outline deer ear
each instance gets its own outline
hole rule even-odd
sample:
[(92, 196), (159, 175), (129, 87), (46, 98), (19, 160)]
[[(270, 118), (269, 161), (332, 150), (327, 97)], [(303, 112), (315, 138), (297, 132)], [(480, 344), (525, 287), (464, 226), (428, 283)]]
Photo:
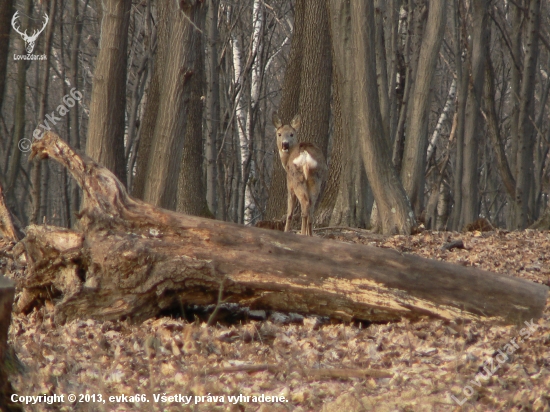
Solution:
[(296, 129), (294, 130), (299, 130), (299, 129), (301, 125), (301, 115), (299, 114), (297, 114), (292, 120), (290, 124), (292, 128)]
[(272, 120), (273, 124), (277, 129), (283, 126), (282, 122), (279, 117), (276, 111), (274, 111), (272, 115)]

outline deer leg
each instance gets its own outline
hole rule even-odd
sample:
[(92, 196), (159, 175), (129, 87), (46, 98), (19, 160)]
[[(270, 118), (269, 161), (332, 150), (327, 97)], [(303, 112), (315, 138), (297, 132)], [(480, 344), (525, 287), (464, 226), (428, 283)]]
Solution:
[(308, 216), (308, 226), (307, 228), (309, 237), (310, 236), (312, 236), (312, 227), (314, 211), (314, 206), (315, 205), (311, 204), (312, 199), (309, 199), (310, 204)]
[(307, 236), (307, 235), (311, 236), (311, 232), (310, 227), (311, 223), (310, 216), (310, 209), (311, 211), (310, 203), (310, 199), (307, 198), (301, 201), (302, 219), (302, 223), (301, 234)]
[(288, 193), (287, 206), (287, 215), (285, 227), (284, 231), (286, 232), (290, 231), (291, 223), (294, 209), (296, 201), (296, 195), (289, 189)]

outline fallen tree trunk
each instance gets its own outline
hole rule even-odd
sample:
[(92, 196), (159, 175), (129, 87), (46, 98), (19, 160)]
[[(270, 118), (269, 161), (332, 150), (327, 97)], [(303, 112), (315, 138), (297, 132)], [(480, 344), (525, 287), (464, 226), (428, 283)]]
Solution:
[(0, 275), (0, 411), (9, 410), (10, 398), (13, 392), (10, 382), (8, 380), (8, 371), (6, 370), (5, 363), (7, 357), (8, 345), (8, 331), (11, 320), (12, 305), (13, 305), (15, 290), (15, 286), (12, 281)]
[(463, 318), (488, 320), (512, 324), (539, 317), (546, 303), (547, 287), (523, 280), (400, 253), (390, 250), (241, 226), (224, 222), (183, 215), (158, 208), (130, 197), (122, 185), (110, 171), (75, 153), (54, 133), (46, 133), (44, 138), (34, 143), (31, 156), (50, 157), (68, 169), (83, 189), (84, 198), (77, 231), (47, 226), (30, 226), (23, 241), (27, 267), (26, 275), (20, 286), (24, 288), (17, 305), (19, 310), (26, 311), (42, 299), (56, 296), (55, 317), (60, 321), (83, 317), (108, 320), (128, 318), (138, 321), (154, 316), (164, 310), (184, 304), (216, 304), (221, 287), (224, 301), (235, 302), (257, 308), (325, 315), (346, 320), (392, 321), (405, 317), (414, 319), (425, 315), (445, 319)]

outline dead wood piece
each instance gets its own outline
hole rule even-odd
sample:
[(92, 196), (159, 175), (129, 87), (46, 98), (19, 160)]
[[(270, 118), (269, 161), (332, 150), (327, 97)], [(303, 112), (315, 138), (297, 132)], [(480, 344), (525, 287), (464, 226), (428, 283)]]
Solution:
[(8, 353), (8, 346), (7, 342), (8, 338), (8, 331), (11, 320), (11, 315), (15, 292), (15, 286), (13, 282), (3, 276), (0, 276), (0, 410), (7, 410), (7, 405), (11, 402), (10, 399), (12, 393), (11, 386), (8, 380), (8, 374), (5, 368), (5, 358)]
[[(77, 154), (55, 134), (49, 132), (33, 144), (32, 155), (51, 158), (66, 167), (82, 187), (84, 196), (79, 226), (81, 238), (72, 231), (57, 231), (51, 227), (39, 226), (29, 228), (30, 234), (23, 241), (30, 255), (27, 287), (40, 288), (55, 286), (63, 294), (55, 307), (56, 321), (78, 318), (113, 320), (128, 318), (138, 321), (157, 315), (164, 310), (188, 304), (206, 305), (218, 302), (222, 283), (224, 301), (238, 303), (252, 308), (315, 314), (349, 320), (392, 321), (405, 317), (414, 319), (425, 315), (443, 319), (467, 318), (514, 324), (540, 317), (546, 301), (547, 288), (524, 280), (410, 255), (403, 255), (391, 250), (294, 235), (179, 214), (158, 208), (130, 197), (123, 186), (110, 171)], [(53, 232), (64, 239), (50, 239)]]
[(454, 240), (456, 241), (449, 242), (445, 244), (441, 247), (441, 250), (447, 250), (449, 251), (455, 248), (462, 249), (466, 249), (462, 240)]
[(12, 221), (11, 215), (5, 203), (4, 199), (2, 186), (0, 184), (0, 238), (2, 238), (7, 242), (16, 242), (19, 240), (16, 229)]

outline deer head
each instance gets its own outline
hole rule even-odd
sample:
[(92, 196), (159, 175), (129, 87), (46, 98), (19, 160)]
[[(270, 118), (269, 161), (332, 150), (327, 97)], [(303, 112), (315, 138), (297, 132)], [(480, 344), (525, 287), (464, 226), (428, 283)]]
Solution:
[(20, 31), (20, 27), (17, 26), (17, 20), (19, 16), (19, 11), (17, 10), (12, 19), (12, 26), (17, 33), (20, 34), (25, 42), (25, 47), (28, 54), (31, 54), (33, 51), (35, 46), (35, 42), (38, 36), (45, 28), (49, 21), (49, 16), (45, 13), (45, 18), (43, 26), (40, 30), (35, 30), (31, 36), (27, 35), (27, 31), (23, 32)]
[(276, 128), (277, 140), (277, 146), (283, 166), (286, 168), (286, 163), (289, 156), (289, 152), (297, 143), (297, 134), (300, 128), (301, 120), (301, 116), (298, 114), (294, 117), (289, 125), (285, 125), (284, 126), (276, 111), (272, 116), (272, 122)]

